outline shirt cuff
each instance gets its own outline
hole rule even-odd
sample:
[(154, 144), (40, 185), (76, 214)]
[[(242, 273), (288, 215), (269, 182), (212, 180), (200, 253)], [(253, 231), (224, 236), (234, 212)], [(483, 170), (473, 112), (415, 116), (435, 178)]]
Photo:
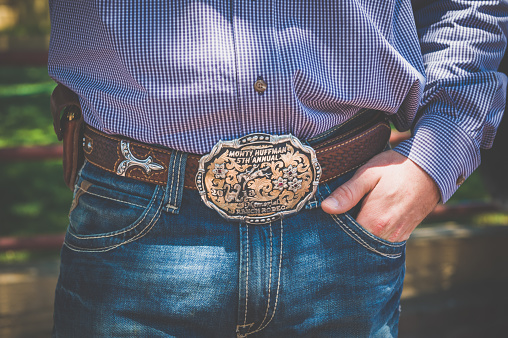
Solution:
[(480, 154), (479, 147), (473, 139), (459, 126), (450, 119), (440, 115), (433, 114), (422, 117), (418, 122), (413, 132), (413, 136), (407, 140), (398, 145), (394, 150), (410, 159), (422, 168), (435, 181), (439, 188), (441, 195), (442, 202), (445, 203), (465, 180), (480, 165)]

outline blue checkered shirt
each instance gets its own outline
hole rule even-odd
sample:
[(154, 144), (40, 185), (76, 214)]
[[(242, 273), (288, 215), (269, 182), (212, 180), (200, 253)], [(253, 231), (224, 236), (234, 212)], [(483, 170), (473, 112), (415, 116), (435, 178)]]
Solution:
[[(350, 118), (363, 108), (383, 110), (399, 130), (413, 129), (413, 137), (394, 149), (415, 162), (435, 180), (445, 201), (454, 193), (463, 177), (467, 178), (480, 163), (480, 147), (490, 148), (504, 109), (507, 78), (496, 71), (506, 46), (508, 1), (480, 1), (452, 0), (430, 1), (390, 0), (203, 0), (199, 1), (125, 0), (49, 0), (52, 28), (48, 71), (54, 80), (67, 86), (79, 95), (86, 122), (104, 132), (124, 135), (141, 141), (199, 154), (208, 152), (217, 141), (236, 138), (249, 133), (292, 134), (302, 139), (316, 135)], [(266, 82), (266, 89), (261, 95), (253, 86), (259, 80)]]

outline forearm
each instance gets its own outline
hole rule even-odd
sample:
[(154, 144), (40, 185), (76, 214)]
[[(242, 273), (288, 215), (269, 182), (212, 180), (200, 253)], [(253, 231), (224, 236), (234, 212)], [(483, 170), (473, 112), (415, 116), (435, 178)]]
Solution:
[(419, 110), (413, 126), (413, 137), (394, 149), (414, 161), (432, 177), (439, 187), (443, 201), (447, 201), (460, 185), (480, 164), (480, 148), (487, 148), (491, 146), (504, 109), (507, 77), (496, 71), (505, 49), (508, 24), (508, 3), (504, 1), (455, 1), (447, 0), (434, 2), (412, 1), (415, 8), (415, 19), (418, 31), (427, 80)]

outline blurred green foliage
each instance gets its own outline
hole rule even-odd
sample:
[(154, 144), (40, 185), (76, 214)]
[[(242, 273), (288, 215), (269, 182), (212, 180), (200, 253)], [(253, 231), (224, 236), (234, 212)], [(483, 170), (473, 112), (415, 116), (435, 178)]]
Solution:
[(14, 265), (18, 267), (22, 266), (22, 264), (27, 264), (33, 266), (33, 262), (38, 262), (51, 260), (55, 260), (59, 258), (60, 250), (10, 250), (5, 252), (0, 252), (0, 269)]
[(0, 236), (9, 236), (58, 233), (64, 232), (68, 223), (68, 211), (72, 197), (72, 193), (63, 182), (63, 174), (60, 160), (49, 160), (47, 161), (35, 161), (0, 163), (0, 184), (2, 188), (0, 193), (1, 219)]
[[(30, 235), (36, 233), (60, 233), (66, 230), (67, 223), (67, 214), (72, 194), (63, 182), (63, 175), (60, 160), (50, 160), (48, 161), (0, 162), (0, 236), (21, 235)], [(52, 127), (52, 119), (49, 110), (49, 96), (55, 85), (48, 76), (46, 67), (0, 67), (0, 148), (18, 146), (44, 145), (58, 143)]]
[(0, 265), (11, 264), (12, 264), (29, 261), (30, 257), (30, 252), (25, 250), (22, 250), (18, 251), (9, 251), (0, 253)]
[(475, 171), (456, 192), (447, 203), (447, 205), (451, 205), (459, 203), (474, 201), (485, 201), (489, 200), (489, 195), (478, 171)]
[(48, 72), (46, 67), (22, 67), (2, 66), (0, 69), (0, 85), (3, 91), (9, 87), (4, 85), (30, 85), (44, 83), (52, 80), (49, 77)]
[(24, 146), (37, 145), (46, 145), (58, 142), (53, 130), (51, 115), (49, 109), (49, 97), (56, 84), (48, 77), (46, 68), (42, 67), (33, 68), (13, 67), (0, 67), (0, 115), (2, 123), (0, 125), (0, 147)]
[(12, 37), (39, 36), (47, 36), (50, 32), (49, 7), (49, 2), (46, 0), (0, 0), (0, 5), (3, 5), (10, 9), (7, 20), (12, 21), (12, 24), (6, 25), (6, 27), (0, 31), (2, 33), (6, 33)]

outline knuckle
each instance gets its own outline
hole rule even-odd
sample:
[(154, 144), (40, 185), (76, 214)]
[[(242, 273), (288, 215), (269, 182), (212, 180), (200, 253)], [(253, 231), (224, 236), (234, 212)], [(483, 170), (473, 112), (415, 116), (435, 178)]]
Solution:
[(342, 199), (351, 200), (353, 200), (355, 195), (354, 192), (354, 190), (348, 184), (344, 184), (336, 189), (335, 191), (335, 195), (334, 197)]
[(387, 230), (390, 224), (390, 220), (386, 218), (377, 218), (371, 222), (370, 221), (367, 227), (366, 227), (368, 231), (372, 233), (374, 235), (379, 237), (383, 237), (383, 234), (387, 233)]

